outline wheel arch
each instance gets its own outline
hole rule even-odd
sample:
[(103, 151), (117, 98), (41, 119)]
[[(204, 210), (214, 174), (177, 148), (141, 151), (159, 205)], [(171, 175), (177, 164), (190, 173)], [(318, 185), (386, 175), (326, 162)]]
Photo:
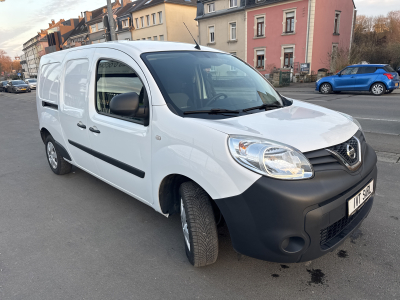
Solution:
[(40, 131), (41, 138), (44, 144), (46, 139), (47, 137), (47, 136), (51, 135), (51, 133), (44, 127), (42, 127)]
[(388, 85), (383, 81), (376, 81), (372, 83), (369, 88), (369, 91), (371, 91), (372, 86), (377, 83), (380, 83), (384, 85), (386, 89), (388, 89)]

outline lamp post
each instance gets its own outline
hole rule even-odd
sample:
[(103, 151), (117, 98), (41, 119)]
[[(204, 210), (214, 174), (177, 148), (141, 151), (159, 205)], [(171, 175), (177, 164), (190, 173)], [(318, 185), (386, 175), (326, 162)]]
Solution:
[(116, 40), (115, 29), (115, 25), (112, 11), (111, 0), (107, 0), (107, 4), (108, 18), (110, 30), (111, 41), (112, 41)]

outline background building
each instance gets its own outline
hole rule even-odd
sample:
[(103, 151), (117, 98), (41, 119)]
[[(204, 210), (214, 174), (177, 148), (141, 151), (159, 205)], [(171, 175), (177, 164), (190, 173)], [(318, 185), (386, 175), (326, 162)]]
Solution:
[(245, 61), (245, 56), (246, 40), (245, 36), (246, 26), (245, 0), (219, 0), (215, 1), (205, 0), (197, 3), (197, 15), (196, 19), (199, 25), (199, 44), (234, 54)]
[(196, 4), (195, 0), (167, 0), (143, 0), (134, 7), (131, 13), (132, 15), (133, 26), (131, 32), (132, 40), (149, 40), (170, 41), (192, 43), (194, 42), (183, 23), (183, 21), (196, 39), (197, 37), (198, 29), (196, 19)]

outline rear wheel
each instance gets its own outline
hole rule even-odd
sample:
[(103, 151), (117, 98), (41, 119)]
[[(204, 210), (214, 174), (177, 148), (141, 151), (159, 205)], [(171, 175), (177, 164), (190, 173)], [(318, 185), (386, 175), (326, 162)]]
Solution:
[(378, 96), (382, 95), (386, 93), (386, 88), (384, 84), (382, 83), (376, 83), (371, 86), (371, 93), (376, 96)]
[(47, 159), (50, 167), (53, 172), (58, 175), (63, 175), (69, 173), (70, 173), (71, 169), (72, 169), (72, 165), (63, 159), (58, 150), (55, 142), (51, 135), (48, 135), (45, 141), (45, 146)]
[(324, 83), (322, 84), (321, 84), (320, 88), (320, 92), (323, 94), (330, 94), (332, 91), (332, 86), (328, 83)]
[(185, 247), (187, 257), (191, 264), (196, 267), (202, 267), (213, 263), (216, 261), (218, 254), (218, 239), (217, 226), (215, 221), (215, 217), (211, 202), (212, 200), (209, 196), (200, 186), (193, 182), (189, 181), (181, 184), (180, 189), (180, 194), (181, 198), (180, 207), (181, 221)]

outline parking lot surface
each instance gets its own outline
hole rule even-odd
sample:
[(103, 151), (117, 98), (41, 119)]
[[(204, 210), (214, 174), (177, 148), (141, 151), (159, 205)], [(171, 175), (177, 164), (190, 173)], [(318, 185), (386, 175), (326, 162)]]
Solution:
[(279, 89), (283, 95), (344, 112), (355, 116), (365, 129), (367, 141), (378, 151), (378, 185), (374, 205), (369, 216), (358, 230), (338, 249), (314, 261), (297, 264), (280, 264), (261, 261), (238, 254), (233, 250), (227, 229), (221, 228), (219, 258), (215, 264), (202, 268), (193, 268), (186, 259), (179, 216), (164, 217), (149, 207), (77, 168), (67, 175), (57, 176), (52, 173), (46, 160), (44, 145), (40, 139), (34, 92), (26, 94), (0, 94), (0, 300), (37, 299), (282, 299), (400, 299), (400, 162), (400, 92), (378, 97), (356, 93), (321, 95), (306, 86)]

